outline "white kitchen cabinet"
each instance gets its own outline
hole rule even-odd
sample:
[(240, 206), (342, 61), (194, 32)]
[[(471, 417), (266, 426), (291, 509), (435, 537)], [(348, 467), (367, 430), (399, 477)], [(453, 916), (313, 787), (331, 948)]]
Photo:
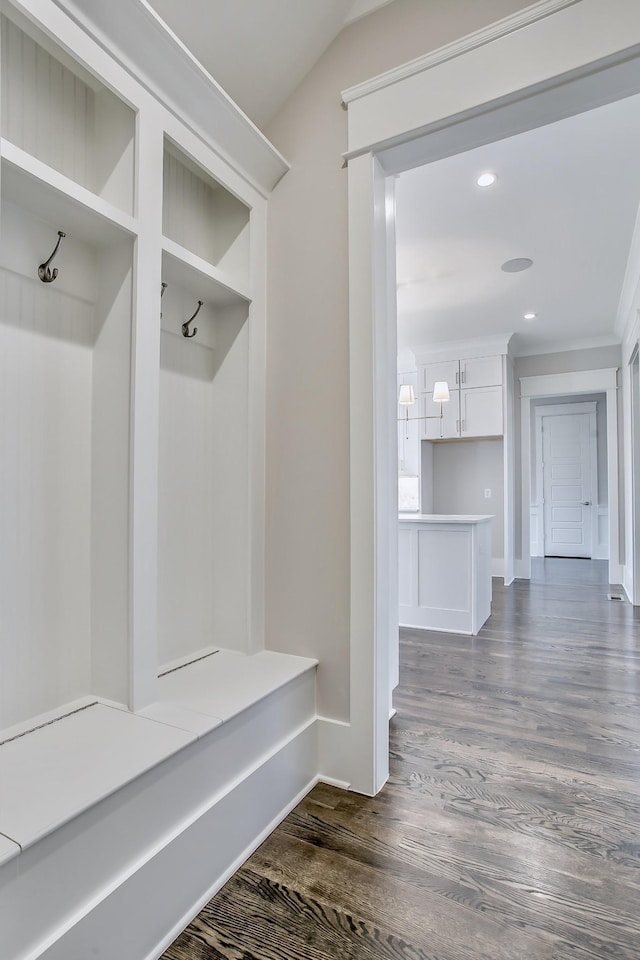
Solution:
[(490, 615), (492, 594), (491, 571), (491, 515), (404, 515), (399, 516), (399, 618), (401, 626), (472, 635), (477, 634)]
[(475, 438), (485, 436), (499, 436), (503, 434), (503, 357), (498, 355), (457, 360), (446, 360), (420, 365), (419, 369), (421, 389), (420, 404), (420, 416), (430, 416), (439, 413), (439, 405), (433, 402), (432, 395), (435, 382), (445, 380), (449, 385), (450, 401), (443, 405), (443, 421), (422, 420), (421, 440), (430, 440)]
[(421, 439), (426, 440), (451, 439), (460, 436), (459, 427), (459, 390), (450, 389), (450, 401), (442, 403), (442, 419), (440, 419), (440, 403), (433, 401), (432, 394), (422, 394), (419, 400), (419, 416), (424, 417), (435, 417), (439, 419), (421, 419)]
[(459, 381), (461, 389), (469, 389), (501, 385), (503, 380), (502, 373), (502, 356), (490, 356), (460, 360)]
[(471, 388), (460, 390), (460, 437), (495, 437), (503, 435), (503, 392), (501, 386)]
[(441, 381), (446, 381), (449, 385), (450, 390), (458, 385), (459, 377), (459, 360), (451, 361), (446, 361), (420, 365), (419, 372), (420, 393), (433, 393), (435, 383)]

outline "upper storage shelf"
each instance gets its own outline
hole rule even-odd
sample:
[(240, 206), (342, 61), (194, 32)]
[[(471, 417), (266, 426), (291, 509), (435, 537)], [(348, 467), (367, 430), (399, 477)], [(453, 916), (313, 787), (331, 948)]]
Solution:
[(129, 215), (134, 213), (134, 147), (135, 113), (129, 107), (69, 56), (44, 34), (17, 14), (15, 20), (2, 16), (1, 81), (2, 92), (1, 115), (2, 138)]
[[(165, 142), (164, 159), (163, 232), (165, 237), (216, 268), (216, 276), (225, 279), (227, 285), (246, 296), (249, 279), (249, 208), (208, 174), (167, 138)], [(178, 252), (174, 248), (172, 252), (175, 258)]]

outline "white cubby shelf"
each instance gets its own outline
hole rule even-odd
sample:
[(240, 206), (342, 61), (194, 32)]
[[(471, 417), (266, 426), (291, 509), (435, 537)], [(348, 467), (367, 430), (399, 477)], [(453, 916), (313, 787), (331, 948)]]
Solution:
[(249, 282), (249, 246), (250, 208), (209, 174), (167, 137), (164, 150), (163, 229), (164, 236), (194, 255), (193, 266), (207, 273), (206, 263), (217, 269), (210, 274), (213, 280), (227, 278), (233, 289), (246, 290)]
[(4, 198), (35, 215), (52, 222), (58, 222), (79, 240), (98, 245), (103, 245), (118, 241), (125, 235), (132, 237), (137, 235), (138, 225), (134, 218), (3, 138), (0, 141), (0, 158), (2, 166), (0, 181)]
[(5, 6), (8, 14), (1, 17), (1, 132), (4, 139), (104, 200), (131, 215), (134, 208), (134, 148), (135, 112), (125, 103), (12, 6)]

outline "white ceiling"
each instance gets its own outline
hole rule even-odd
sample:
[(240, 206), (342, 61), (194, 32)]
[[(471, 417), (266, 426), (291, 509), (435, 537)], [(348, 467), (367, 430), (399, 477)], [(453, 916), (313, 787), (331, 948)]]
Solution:
[(262, 129), (269, 122), (320, 56), (345, 26), (393, 0), (150, 0), (151, 6), (247, 115)]
[[(515, 333), (514, 347), (518, 355), (615, 342), (614, 326), (640, 199), (640, 95), (404, 173), (397, 180), (398, 335), (400, 349), (487, 335)], [(501, 271), (501, 263), (516, 257), (531, 257), (534, 266), (524, 272), (510, 275)], [(474, 181), (485, 169), (499, 174), (493, 187), (479, 188)], [(534, 321), (524, 321), (523, 314), (530, 311), (538, 314)]]

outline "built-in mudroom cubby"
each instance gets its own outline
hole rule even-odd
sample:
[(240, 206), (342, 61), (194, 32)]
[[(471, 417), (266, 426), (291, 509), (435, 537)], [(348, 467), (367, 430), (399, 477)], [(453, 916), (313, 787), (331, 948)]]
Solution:
[(164, 153), (162, 323), (160, 364), (159, 569), (158, 653), (160, 673), (180, 662), (221, 648), (248, 651), (250, 571), (248, 406), (249, 376), (248, 208), (168, 142)]
[(142, 0), (118, 0), (117, 7), (93, 0), (0, 0), (1, 68), (0, 162), (0, 957), (61, 960), (97, 955), (132, 960), (159, 955), (186, 922), (318, 778), (315, 660), (267, 649), (265, 622), (266, 199), (288, 165)]
[(28, 169), (42, 173), (42, 165), (51, 168), (75, 184), (129, 214), (133, 213), (134, 191), (134, 146), (135, 112), (34, 25), (13, 9), (10, 20), (6, 15), (1, 18), (1, 119), (3, 156)]
[[(0, 729), (27, 724), (38, 715), (72, 710), (93, 694), (126, 705), (129, 695), (128, 602), (129, 439), (133, 244), (136, 224), (123, 210), (131, 209), (133, 193), (133, 112), (47, 41), (45, 46), (2, 17), (2, 195), (0, 255), (0, 448), (2, 452), (0, 530)], [(103, 119), (107, 115), (117, 118), (118, 156), (103, 149)]]

